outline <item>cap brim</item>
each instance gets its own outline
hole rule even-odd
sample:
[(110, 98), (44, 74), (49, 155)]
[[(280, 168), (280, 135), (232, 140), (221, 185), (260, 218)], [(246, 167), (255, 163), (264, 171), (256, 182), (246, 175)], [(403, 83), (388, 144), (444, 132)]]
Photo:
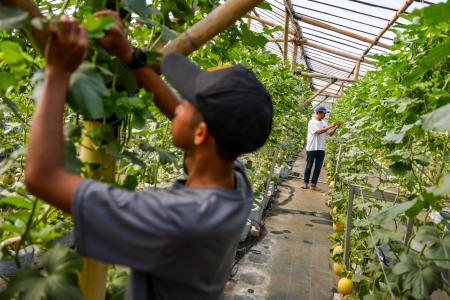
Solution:
[(161, 65), (161, 69), (167, 80), (182, 96), (188, 100), (197, 107), (195, 96), (195, 85), (196, 77), (205, 72), (180, 53), (171, 53), (164, 57)]

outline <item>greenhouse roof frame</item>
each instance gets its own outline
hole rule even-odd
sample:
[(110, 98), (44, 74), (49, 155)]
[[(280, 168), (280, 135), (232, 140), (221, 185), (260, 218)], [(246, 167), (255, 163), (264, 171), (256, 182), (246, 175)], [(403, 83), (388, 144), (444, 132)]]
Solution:
[[(264, 0), (271, 6), (271, 10), (258, 7), (249, 12), (247, 25), (253, 32), (263, 33), (263, 26), (281, 26), (281, 30), (266, 36), (270, 41), (266, 44), (266, 49), (280, 57), (291, 62), (291, 69), (301, 71), (301, 67), (306, 72), (295, 72), (299, 75), (308, 75), (308, 84), (311, 89), (317, 91), (327, 87), (320, 95), (339, 98), (345, 88), (351, 86), (353, 79), (361, 78), (369, 71), (377, 69), (373, 64), (376, 60), (370, 56), (376, 54), (384, 54), (392, 52), (389, 48), (393, 43), (395, 33), (388, 30), (398, 24), (410, 24), (408, 20), (402, 18), (402, 14), (408, 14), (415, 9), (445, 1), (441, 0), (424, 1), (420, 0)], [(340, 79), (330, 85), (330, 78), (349, 79), (344, 82)]]

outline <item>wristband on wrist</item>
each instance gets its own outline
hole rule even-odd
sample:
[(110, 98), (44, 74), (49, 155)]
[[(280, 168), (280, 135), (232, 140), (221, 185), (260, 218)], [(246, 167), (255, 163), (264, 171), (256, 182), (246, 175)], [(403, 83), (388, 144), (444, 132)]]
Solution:
[(131, 62), (127, 63), (128, 67), (132, 70), (134, 70), (145, 66), (147, 62), (147, 58), (145, 53), (141, 50), (140, 49), (136, 49), (133, 53), (132, 59)]

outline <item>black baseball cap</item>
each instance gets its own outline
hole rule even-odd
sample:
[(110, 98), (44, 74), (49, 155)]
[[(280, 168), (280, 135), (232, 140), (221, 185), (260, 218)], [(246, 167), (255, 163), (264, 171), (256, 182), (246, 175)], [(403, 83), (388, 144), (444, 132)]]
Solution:
[(161, 65), (162, 71), (168, 81), (179, 93), (199, 110), (212, 135), (218, 144), (222, 146), (230, 155), (235, 156), (257, 150), (265, 143), (271, 132), (273, 111), (271, 96), (252, 71), (240, 64), (210, 72), (204, 71), (180, 53), (171, 53), (164, 58)]

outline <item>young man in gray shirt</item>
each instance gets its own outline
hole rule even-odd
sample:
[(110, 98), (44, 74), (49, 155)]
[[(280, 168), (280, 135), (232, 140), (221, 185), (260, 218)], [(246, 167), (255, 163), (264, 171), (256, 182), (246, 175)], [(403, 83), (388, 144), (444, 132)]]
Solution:
[(130, 266), (132, 270), (126, 299), (218, 299), (228, 276), (235, 247), (247, 218), (253, 199), (253, 194), (242, 164), (235, 160), (240, 154), (253, 151), (262, 146), (270, 134), (272, 122), (272, 107), (270, 95), (250, 70), (240, 65), (208, 73), (203, 71), (180, 54), (168, 54), (162, 62), (162, 70), (167, 79), (187, 101), (180, 103), (177, 97), (163, 81), (145, 63), (145, 56), (131, 47), (117, 13), (105, 10), (96, 16), (112, 16), (118, 23), (99, 42), (110, 54), (122, 59), (128, 64), (144, 88), (155, 95), (155, 104), (172, 122), (173, 144), (186, 152), (185, 166), (189, 171), (189, 179), (177, 181), (171, 189), (136, 193), (67, 173), (63, 165), (63, 143), (62, 116), (70, 76), (84, 59), (88, 45), (85, 29), (74, 20), (66, 19), (58, 24), (54, 22), (50, 25), (51, 37), (46, 50), (46, 76), (43, 93), (38, 103), (31, 127), (26, 170), (26, 185), (31, 193), (73, 215), (77, 250), (81, 254), (106, 262)]

